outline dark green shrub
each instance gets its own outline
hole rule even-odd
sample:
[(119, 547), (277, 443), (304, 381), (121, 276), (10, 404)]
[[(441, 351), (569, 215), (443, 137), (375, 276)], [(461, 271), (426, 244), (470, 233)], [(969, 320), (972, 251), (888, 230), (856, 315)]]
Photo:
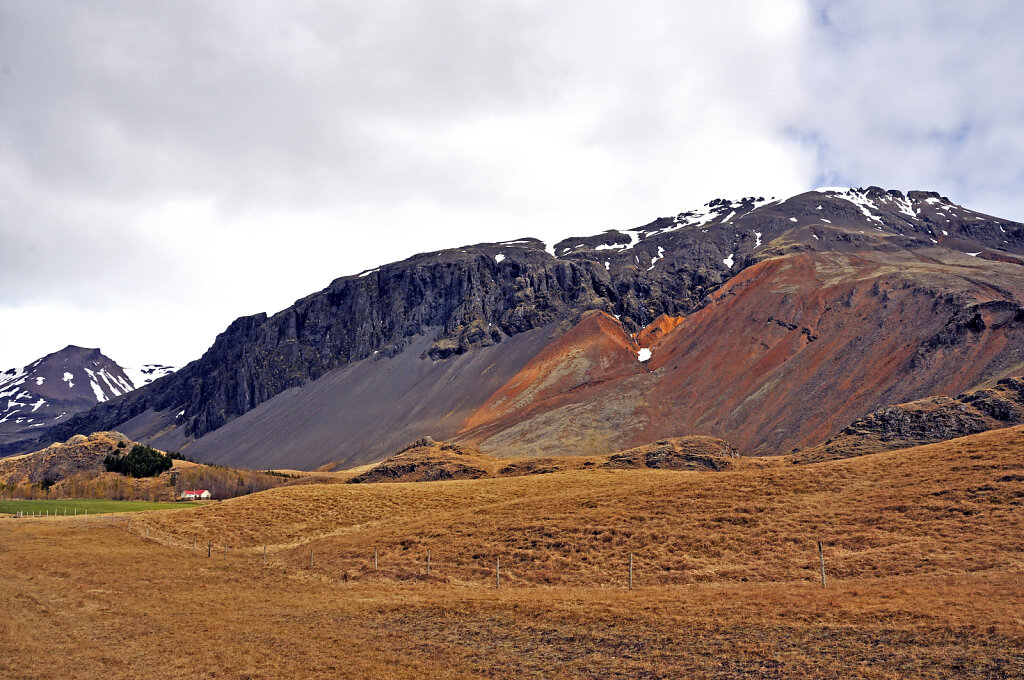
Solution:
[(172, 459), (151, 447), (139, 444), (135, 444), (127, 455), (108, 455), (104, 461), (105, 468), (109, 471), (137, 478), (156, 476), (171, 468), (173, 464)]

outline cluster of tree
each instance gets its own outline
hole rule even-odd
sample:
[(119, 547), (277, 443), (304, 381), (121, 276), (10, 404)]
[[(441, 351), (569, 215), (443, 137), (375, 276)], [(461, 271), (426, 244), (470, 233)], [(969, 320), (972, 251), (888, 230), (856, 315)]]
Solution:
[(211, 464), (178, 469), (172, 474), (173, 486), (179, 494), (183, 490), (208, 489), (215, 499), (230, 498), (265, 490), (284, 484), (291, 476), (280, 473), (237, 469)]
[(104, 460), (104, 464), (107, 471), (114, 472), (135, 478), (154, 477), (170, 469), (173, 464), (172, 458), (149, 446), (139, 444), (135, 444), (127, 455), (108, 455)]
[(89, 498), (115, 500), (171, 501), (179, 499), (182, 490), (209, 489), (215, 499), (225, 499), (265, 490), (284, 484), (295, 476), (269, 471), (240, 470), (218, 465), (196, 465), (173, 470), (166, 474), (150, 477), (138, 477), (108, 474), (94, 471), (76, 474), (54, 483), (50, 480), (38, 483), (12, 484), (0, 485), (0, 499), (38, 499)]
[(93, 472), (86, 472), (76, 474), (52, 484), (40, 483), (32, 483), (0, 485), (0, 499), (50, 499), (83, 498), (118, 500), (170, 501), (176, 498), (174, 490), (169, 484), (166, 477), (137, 478)]

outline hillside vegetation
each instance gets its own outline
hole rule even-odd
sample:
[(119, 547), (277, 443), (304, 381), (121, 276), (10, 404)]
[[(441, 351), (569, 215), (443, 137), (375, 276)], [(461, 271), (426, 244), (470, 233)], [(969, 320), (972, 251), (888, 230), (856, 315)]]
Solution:
[[(809, 465), (793, 465), (790, 458), (739, 459), (727, 470), (573, 469), (540, 474), (423, 483), (290, 485), (236, 499), (179, 511), (135, 514), (130, 528), (119, 517), (0, 520), (0, 595), (8, 614), (0, 620), (0, 676), (33, 679), (74, 677), (417, 678), (866, 678), (1024, 678), (1024, 426), (916, 448)], [(824, 541), (828, 588), (819, 583), (817, 539)], [(635, 590), (628, 591), (628, 553), (634, 553)], [(494, 559), (501, 559), (501, 585), (495, 587)]]
[(1020, 569), (1024, 561), (1024, 427), (1014, 427), (921, 447), (811, 465), (793, 465), (788, 458), (737, 459), (730, 469), (716, 472), (643, 469), (578, 469), (523, 476), (414, 483), (289, 486), (181, 513), (148, 516), (144, 521), (169, 545), (190, 544), (193, 538), (254, 553), (267, 544), (272, 558), (282, 563), (301, 563), (312, 547), (325, 575), (357, 579), (371, 575), (373, 550), (377, 548), (383, 577), (423, 578), (427, 550), (431, 550), (432, 578), (468, 585), (486, 584), (499, 557), (510, 584), (622, 585), (630, 552), (634, 553), (637, 581), (645, 585), (721, 582), (813, 581), (818, 571), (816, 540), (824, 541), (829, 572), (839, 579)]

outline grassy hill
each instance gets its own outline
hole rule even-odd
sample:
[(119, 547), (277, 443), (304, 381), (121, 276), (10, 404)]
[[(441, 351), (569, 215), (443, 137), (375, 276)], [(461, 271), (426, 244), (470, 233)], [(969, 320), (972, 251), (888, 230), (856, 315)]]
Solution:
[[(13, 614), (0, 622), (0, 672), (28, 678), (107, 675), (181, 678), (216, 674), (231, 677), (444, 677), (659, 678), (682, 677), (1016, 678), (1024, 675), (1024, 426), (909, 449), (800, 466), (790, 458), (740, 459), (721, 471), (581, 468), (527, 475), (419, 483), (360, 484), (326, 483), (286, 486), (197, 508), (134, 515), (129, 536), (122, 527), (90, 529), (72, 520), (0, 520), (0, 592)], [(828, 588), (820, 585), (817, 540), (824, 541)], [(54, 644), (64, 652), (56, 665), (38, 662)], [(626, 591), (630, 552), (634, 554), (635, 591)], [(501, 559), (501, 588), (494, 585), (494, 559)], [(204, 643), (215, 630), (217, 646)], [(212, 541), (211, 558), (200, 547)]]
[(620, 585), (629, 553), (635, 553), (638, 581), (649, 586), (701, 582), (814, 580), (818, 567), (816, 540), (825, 542), (829, 572), (839, 578), (873, 578), (906, 574), (944, 574), (1024, 567), (1024, 430), (1020, 426), (921, 447), (811, 465), (793, 465), (787, 458), (737, 459), (732, 469), (717, 472), (616, 469), (573, 469), (547, 474), (423, 483), (287, 486), (206, 507), (145, 520), (171, 543), (195, 538), (255, 551), (266, 544), (276, 560), (296, 564), (313, 547), (328, 575), (366, 575), (375, 546), (388, 574), (405, 576), (421, 572), (427, 549), (431, 550), (434, 577), (467, 584), (483, 581), (500, 556), (511, 584)]

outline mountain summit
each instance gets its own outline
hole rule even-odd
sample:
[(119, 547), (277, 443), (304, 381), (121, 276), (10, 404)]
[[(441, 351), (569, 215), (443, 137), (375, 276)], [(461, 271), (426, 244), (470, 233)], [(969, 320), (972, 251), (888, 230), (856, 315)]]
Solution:
[[(45, 356), (20, 369), (10, 369), (0, 373), (0, 444), (37, 436), (43, 431), (95, 405), (126, 394), (145, 382), (140, 379), (138, 384), (115, 362), (99, 350), (69, 345), (61, 350)], [(165, 367), (147, 366), (152, 374), (164, 374)]]
[(878, 407), (935, 394), (952, 394), (1020, 371), (1024, 357), (1024, 225), (971, 211), (934, 192), (828, 187), (786, 198), (721, 199), (636, 228), (570, 238), (550, 246), (532, 238), (436, 251), (340, 279), (273, 316), (261, 314), (233, 321), (201, 358), (161, 381), (101, 404), (19, 446), (26, 450), (79, 433), (112, 429), (205, 459), (261, 467), (315, 467), (334, 461), (352, 465), (378, 460), (423, 434), (467, 443), (491, 455), (601, 454), (672, 436), (695, 434), (724, 438), (745, 453), (777, 452), (819, 443)]

